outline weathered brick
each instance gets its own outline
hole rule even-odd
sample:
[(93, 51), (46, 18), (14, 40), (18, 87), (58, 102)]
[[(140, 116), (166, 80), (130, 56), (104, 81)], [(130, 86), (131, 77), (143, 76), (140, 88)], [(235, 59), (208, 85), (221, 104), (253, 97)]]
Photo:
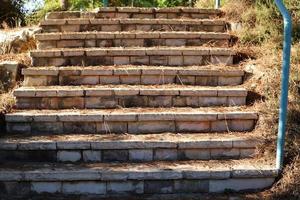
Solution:
[(31, 185), (31, 190), (35, 192), (40, 194), (43, 193), (57, 193), (61, 192), (62, 187), (62, 183), (60, 182), (32, 182)]
[(128, 132), (131, 133), (155, 133), (170, 132), (174, 132), (175, 130), (175, 126), (174, 122), (162, 121), (158, 122), (130, 122), (128, 125)]
[(127, 127), (127, 123), (125, 122), (106, 122), (102, 123), (97, 123), (97, 133), (126, 133), (128, 132)]
[(102, 158), (101, 160), (101, 151), (93, 150), (84, 150), (82, 153), (84, 162), (101, 162)]
[(210, 155), (210, 150), (206, 149), (181, 149), (183, 150), (179, 150), (178, 155), (179, 153), (179, 159), (182, 160), (209, 160), (211, 158)]
[(239, 149), (212, 149), (211, 152), (211, 158), (214, 159), (224, 159), (233, 158), (238, 159), (240, 155), (240, 153)]
[(132, 161), (152, 161), (153, 159), (153, 151), (150, 149), (132, 149), (134, 150), (129, 150), (129, 160)]
[(127, 154), (129, 154), (128, 150), (104, 150), (102, 151), (103, 157), (103, 161), (117, 161), (121, 162), (128, 161), (129, 157), (129, 155)]
[(81, 160), (81, 152), (79, 151), (58, 151), (57, 154), (57, 160), (61, 162), (77, 162)]
[(144, 181), (144, 193), (147, 194), (156, 194), (173, 193), (174, 191), (174, 181), (170, 180), (166, 181)]
[(144, 185), (143, 181), (128, 181), (124, 182), (108, 182), (107, 185), (107, 191), (108, 193), (117, 194), (122, 193), (139, 194), (143, 194), (144, 192)]
[(175, 192), (180, 193), (202, 193), (200, 192), (207, 193), (209, 190), (209, 181), (207, 180), (175, 180), (174, 187)]
[(176, 130), (180, 132), (205, 132), (210, 131), (210, 123), (208, 122), (185, 122), (179, 121), (177, 122), (176, 123)]
[(155, 149), (154, 152), (154, 160), (177, 160), (178, 156), (177, 155), (177, 149)]
[(65, 194), (102, 194), (106, 194), (106, 183), (104, 182), (85, 181), (84, 182), (76, 181), (78, 182), (64, 182), (62, 186), (62, 192)]

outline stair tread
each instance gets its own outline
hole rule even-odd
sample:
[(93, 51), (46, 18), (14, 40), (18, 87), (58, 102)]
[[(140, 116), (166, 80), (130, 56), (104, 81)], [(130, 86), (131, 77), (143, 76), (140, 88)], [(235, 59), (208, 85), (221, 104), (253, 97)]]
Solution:
[[(108, 39), (122, 39), (148, 38), (173, 39), (188, 38), (193, 39), (191, 38), (204, 39), (231, 39), (231, 33), (209, 32), (205, 32), (201, 31), (197, 32), (181, 31), (163, 31), (165, 32), (157, 31), (150, 32), (148, 31), (114, 31), (110, 32), (92, 31), (87, 31), (85, 32), (73, 32), (45, 33), (35, 34), (35, 38), (38, 40), (58, 40), (62, 39), (66, 40), (83, 39), (91, 39), (95, 38), (102, 39), (109, 37)], [(112, 34), (115, 37), (111, 37)], [(130, 36), (132, 37), (125, 37)]]
[(73, 120), (78, 121), (82, 120), (95, 121), (102, 121), (105, 117), (105, 121), (115, 120), (119, 121), (128, 120), (139, 121), (152, 119), (159, 120), (192, 120), (200, 121), (211, 120), (223, 120), (237, 119), (254, 120), (258, 119), (258, 112), (254, 111), (253, 112), (253, 108), (244, 106), (238, 107), (219, 107), (213, 108), (209, 107), (197, 108), (184, 107), (176, 108), (132, 108), (110, 109), (80, 109), (44, 110), (15, 110), (10, 113), (6, 114), (6, 122), (16, 122), (20, 121), (24, 122), (41, 121), (47, 121), (47, 122), (60, 120), (63, 121), (67, 120), (68, 121)]
[(103, 19), (99, 18), (95, 19), (83, 18), (79, 18), (71, 19), (73, 18), (69, 19), (47, 19), (43, 21), (40, 22), (40, 25), (62, 25), (66, 24), (67, 21), (69, 25), (70, 24), (120, 24), (118, 23), (127, 24), (133, 24), (138, 23), (147, 24), (169, 24), (173, 22), (180, 24), (195, 24), (216, 25), (225, 25), (226, 23), (225, 19), (135, 19), (129, 19), (131, 18), (123, 19), (117, 18)]
[[(137, 95), (153, 95), (172, 96), (176, 95), (185, 96), (226, 96), (243, 97), (247, 96), (247, 89), (241, 87), (223, 86), (218, 86), (214, 87), (208, 86), (178, 85), (174, 84), (160, 85), (121, 85), (101, 85), (93, 86), (95, 85), (72, 86), (24, 86), (19, 88), (14, 91), (14, 95), (18, 97), (37, 97), (46, 96), (51, 97), (56, 96), (60, 97), (69, 96), (108, 96), (115, 95), (119, 96), (130, 95), (128, 96)], [(97, 93), (97, 91), (102, 93)]]
[(222, 161), (218, 160), (202, 161), (174, 161), (170, 162), (162, 161), (146, 163), (124, 163), (120, 164), (116, 163), (75, 164), (32, 163), (17, 163), (19, 162), (1, 164), (0, 169), (0, 180), (11, 181), (40, 181), (89, 180), (141, 180), (145, 179), (150, 180), (162, 180), (164, 179), (173, 180), (185, 178), (186, 179), (220, 179), (239, 178), (276, 177), (277, 171), (272, 161), (268, 161), (252, 159), (242, 159), (240, 160), (230, 160)]
[[(110, 55), (110, 54), (115, 56), (120, 55), (149, 55), (207, 55), (226, 55), (230, 56), (235, 55), (236, 51), (230, 48), (210, 47), (109, 47), (105, 48), (68, 48), (52, 49), (38, 50), (34, 50), (30, 52), (31, 56), (36, 57), (48, 57), (71, 56), (82, 56), (85, 54), (89, 54), (98, 53), (98, 52), (104, 55)], [(42, 53), (42, 56), (37, 54)], [(48, 52), (50, 54), (44, 54)]]
[(156, 74), (166, 74), (192, 75), (221, 76), (223, 75), (226, 76), (243, 76), (246, 72), (239, 66), (225, 66), (227, 67), (215, 65), (199, 66), (174, 67), (170, 66), (150, 66), (152, 65), (147, 66), (143, 65), (139, 66), (129, 65), (117, 65), (115, 66), (73, 66), (57, 67), (53, 66), (43, 67), (32, 67), (26, 68), (22, 70), (23, 75), (37, 75), (42, 74), (54, 76), (64, 72), (76, 71), (77, 74), (79, 70), (81, 75), (97, 75), (101, 74), (106, 75), (120, 74), (122, 72), (128, 74), (132, 71), (136, 74), (143, 74), (147, 75)]
[[(201, 133), (193, 133), (191, 134), (187, 133), (183, 134), (169, 133), (162, 133), (160, 134), (143, 134), (139, 135), (127, 134), (109, 134), (105, 135), (101, 134), (73, 134), (47, 135), (40, 135), (36, 136), (30, 135), (8, 135), (0, 138), (0, 149), (5, 150), (39, 150), (70, 149), (67, 145), (72, 145), (72, 149), (79, 149), (86, 148), (92, 144), (97, 144), (97, 149), (126, 149), (165, 148), (187, 148), (191, 149), (196, 148), (230, 148), (234, 147), (239, 148), (254, 148), (262, 141), (261, 136), (251, 134), (251, 136), (246, 133), (213, 133), (209, 134)], [(57, 145), (60, 143), (64, 145)]]

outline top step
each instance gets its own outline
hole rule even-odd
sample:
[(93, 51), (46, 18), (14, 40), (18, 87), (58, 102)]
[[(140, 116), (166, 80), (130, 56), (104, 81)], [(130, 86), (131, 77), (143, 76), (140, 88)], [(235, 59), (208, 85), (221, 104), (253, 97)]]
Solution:
[(166, 8), (149, 8), (127, 7), (101, 7), (97, 11), (87, 12), (74, 11), (62, 12), (52, 12), (46, 15), (46, 19), (59, 19), (82, 18), (127, 18), (125, 19), (132, 18), (136, 18), (143, 19), (148, 18), (152, 19), (157, 18), (165, 18), (169, 19), (180, 18), (197, 19), (214, 18), (219, 16), (223, 13), (219, 10), (213, 9), (204, 9), (184, 7)]

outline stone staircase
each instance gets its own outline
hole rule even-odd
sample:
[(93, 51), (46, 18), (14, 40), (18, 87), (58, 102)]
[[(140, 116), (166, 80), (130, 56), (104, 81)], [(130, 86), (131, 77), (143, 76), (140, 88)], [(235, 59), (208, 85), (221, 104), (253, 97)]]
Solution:
[(218, 10), (187, 8), (168, 8), (156, 9), (155, 8), (101, 8), (96, 12), (50, 12), (42, 23), (43, 33), (36, 35), (39, 49), (31, 52), (32, 66), (23, 70), (24, 85), (13, 92), (17, 100), (16, 110), (6, 115), (7, 129), (8, 134), (0, 139), (0, 194), (25, 196), (35, 193), (55, 193), (67, 195), (100, 195), (104, 197), (123, 195), (201, 193), (216, 193), (263, 189), (272, 185), (278, 172), (271, 161), (256, 158), (255, 153), (262, 140), (260, 134), (255, 131), (260, 114), (246, 103), (248, 92), (243, 85), (245, 74), (242, 66), (234, 65), (235, 52), (231, 47), (233, 37), (227, 31), (227, 23), (219, 18), (222, 13)]

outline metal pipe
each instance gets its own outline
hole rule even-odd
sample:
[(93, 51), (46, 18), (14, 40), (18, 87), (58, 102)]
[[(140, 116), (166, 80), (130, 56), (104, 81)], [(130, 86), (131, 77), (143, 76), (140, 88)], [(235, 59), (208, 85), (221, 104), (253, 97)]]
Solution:
[(102, 1), (103, 3), (103, 7), (108, 7), (108, 0), (104, 0)]
[(221, 5), (220, 0), (215, 0), (215, 9), (219, 9)]
[(282, 170), (284, 157), (285, 135), (286, 130), (287, 114), (288, 99), (289, 79), (290, 70), (291, 48), (292, 26), (292, 20), (291, 16), (289, 12), (282, 1), (283, 0), (275, 0), (275, 2), (283, 17), (284, 21), (284, 32), (283, 53), (282, 74), (281, 91), (281, 95), (279, 115), (279, 125), (278, 129), (277, 148), (276, 163), (276, 167), (278, 170)]

